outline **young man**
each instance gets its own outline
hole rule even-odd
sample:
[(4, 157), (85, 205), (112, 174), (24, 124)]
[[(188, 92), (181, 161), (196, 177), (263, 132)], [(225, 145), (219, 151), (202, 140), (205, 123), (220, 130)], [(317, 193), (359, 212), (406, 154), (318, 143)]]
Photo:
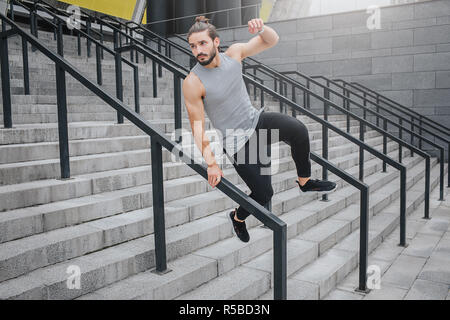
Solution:
[[(195, 142), (208, 166), (208, 182), (213, 188), (220, 182), (223, 173), (216, 161), (204, 129), (205, 110), (213, 126), (223, 138), (223, 149), (229, 156), (233, 156), (233, 165), (239, 175), (249, 187), (251, 191), (250, 197), (264, 206), (269, 202), (273, 195), (269, 174), (262, 174), (263, 165), (259, 152), (250, 151), (250, 141), (259, 140), (261, 132), (277, 130), (279, 139), (290, 145), (292, 157), (296, 165), (299, 187), (302, 192), (316, 192), (327, 193), (335, 190), (336, 184), (332, 182), (310, 179), (311, 171), (309, 138), (307, 129), (303, 123), (294, 117), (276, 112), (264, 112), (264, 108), (258, 110), (252, 106), (242, 75), (242, 60), (272, 47), (278, 42), (279, 37), (273, 29), (265, 25), (261, 19), (253, 19), (248, 22), (248, 31), (252, 34), (259, 33), (246, 43), (234, 43), (223, 53), (219, 52), (220, 40), (215, 28), (205, 17), (199, 16), (188, 34), (188, 41), (197, 63), (183, 82), (183, 92)], [(240, 241), (248, 242), (250, 238), (246, 228), (245, 220), (250, 214), (241, 206), (228, 214), (233, 228)], [(248, 159), (256, 156), (257, 162)]]

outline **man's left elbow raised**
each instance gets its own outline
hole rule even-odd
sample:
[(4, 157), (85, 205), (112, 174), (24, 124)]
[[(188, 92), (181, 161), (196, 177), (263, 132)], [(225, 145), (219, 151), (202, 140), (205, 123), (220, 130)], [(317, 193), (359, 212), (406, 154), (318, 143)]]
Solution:
[(279, 40), (279, 36), (277, 34), (271, 46), (272, 47), (276, 45), (277, 44)]

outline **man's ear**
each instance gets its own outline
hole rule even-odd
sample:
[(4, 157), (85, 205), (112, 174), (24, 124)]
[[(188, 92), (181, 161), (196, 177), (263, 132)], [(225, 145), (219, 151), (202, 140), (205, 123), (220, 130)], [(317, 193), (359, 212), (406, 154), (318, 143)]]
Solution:
[(217, 37), (214, 39), (214, 44), (216, 48), (217, 46), (217, 49), (220, 45), (220, 39), (221, 38)]

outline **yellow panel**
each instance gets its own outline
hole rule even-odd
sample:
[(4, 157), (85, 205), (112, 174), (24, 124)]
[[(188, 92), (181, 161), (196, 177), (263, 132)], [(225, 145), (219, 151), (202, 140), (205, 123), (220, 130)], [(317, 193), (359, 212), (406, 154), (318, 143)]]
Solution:
[(265, 22), (267, 22), (270, 16), (271, 12), (273, 8), (274, 2), (273, 0), (263, 0), (262, 3), (260, 10), (260, 18)]
[[(62, 2), (79, 6), (80, 7), (99, 12), (113, 16), (122, 18), (128, 20), (132, 19), (133, 12), (136, 5), (136, 0), (126, 0), (128, 1), (120, 0), (59, 0)], [(143, 20), (146, 24), (146, 13), (144, 13), (144, 18)]]

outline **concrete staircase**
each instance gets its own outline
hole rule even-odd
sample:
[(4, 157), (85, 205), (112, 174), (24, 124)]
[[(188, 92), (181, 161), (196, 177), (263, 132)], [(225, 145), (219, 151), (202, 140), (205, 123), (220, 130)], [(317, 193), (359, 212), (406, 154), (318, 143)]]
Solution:
[[(116, 112), (67, 75), (71, 179), (60, 180), (54, 68), (41, 54), (29, 52), (32, 77), (31, 96), (22, 96), (22, 72), (19, 42), (15, 39), (10, 41), (14, 129), (0, 129), (0, 299), (272, 299), (272, 231), (265, 228), (253, 217), (246, 219), (252, 241), (243, 243), (233, 236), (227, 215), (237, 204), (208, 183), (185, 164), (173, 161), (171, 153), (163, 149), (163, 160), (167, 255), (170, 272), (163, 275), (155, 274), (151, 171), (150, 138), (125, 119), (125, 124), (116, 124)], [(357, 267), (359, 235), (359, 192), (331, 173), (329, 179), (338, 183), (339, 189), (324, 202), (315, 194), (302, 194), (295, 183), (296, 173), (289, 146), (283, 143), (273, 144), (272, 167), (277, 169), (272, 178), (274, 193), (271, 210), (288, 224), (288, 299), (318, 299), (324, 297), (340, 280)], [(382, 162), (365, 153), (365, 182), (370, 185), (370, 250), (376, 248), (399, 223), (399, 173), (390, 166), (385, 174), (381, 172)], [(158, 98), (152, 98), (151, 66), (140, 64), (141, 104), (142, 115), (170, 137), (174, 130), (173, 109), (173, 83), (167, 71), (158, 81)], [(423, 201), (424, 183), (424, 160), (404, 149), (403, 159), (408, 168), (407, 211), (411, 212)], [(330, 131), (328, 159), (354, 176), (358, 176), (358, 148)], [(89, 59), (76, 56), (76, 37), (65, 36), (66, 58), (89, 77), (96, 80), (95, 56)], [(305, 117), (298, 116), (308, 126), (312, 151), (321, 154), (321, 126)], [(113, 61), (106, 53), (103, 64), (105, 90), (115, 95)], [(229, 162), (222, 165), (225, 177), (246, 193), (250, 192)], [(124, 101), (133, 109), (132, 70), (127, 70), (124, 79)], [(81, 285), (79, 289), (69, 289), (68, 282), (72, 265), (81, 271)], [(382, 151), (382, 138), (376, 131), (366, 131), (366, 143)], [(431, 182), (433, 189), (439, 181), (437, 161), (433, 157)], [(346, 127), (345, 117), (330, 115), (330, 121), (341, 129)], [(185, 138), (191, 135), (189, 122), (183, 106), (183, 125)], [(389, 141), (387, 150), (392, 158), (398, 158), (398, 145)], [(313, 163), (312, 177), (321, 177), (321, 167)], [(351, 134), (359, 136), (359, 125), (351, 121)], [(278, 103), (267, 100), (269, 111), (278, 111)], [(41, 32), (39, 37), (51, 43), (54, 35)], [(186, 150), (194, 150), (193, 156), (201, 160), (197, 147), (186, 146)], [(206, 120), (208, 134), (213, 132), (210, 122)]]

